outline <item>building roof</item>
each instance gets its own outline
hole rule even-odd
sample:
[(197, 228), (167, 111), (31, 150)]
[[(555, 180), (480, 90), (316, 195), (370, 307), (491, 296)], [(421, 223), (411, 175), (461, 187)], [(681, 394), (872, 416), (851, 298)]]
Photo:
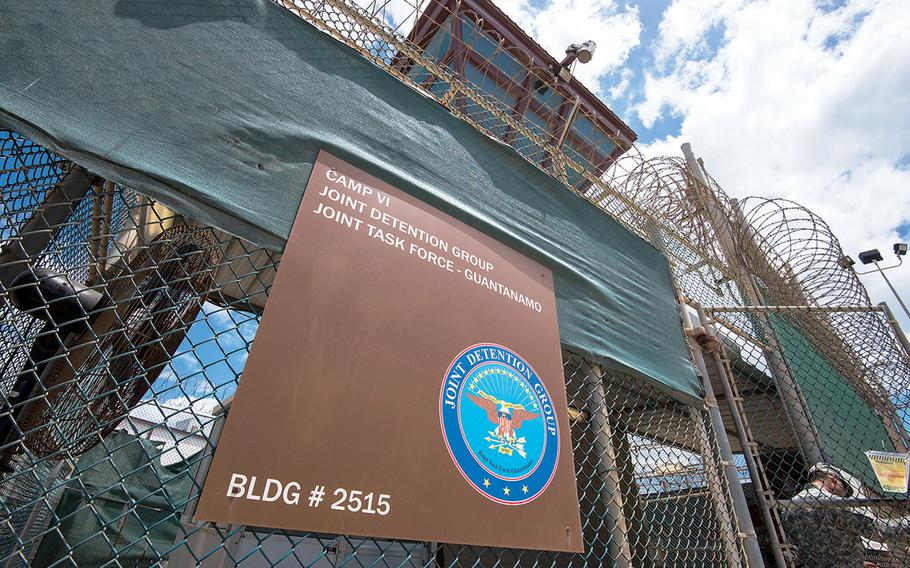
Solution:
[[(431, 0), (409, 34), (408, 39), (421, 47), (426, 44), (438, 28), (455, 9), (472, 11), (476, 13), (482, 21), (485, 31), (494, 31), (515, 48), (527, 55), (528, 59), (525, 63), (529, 69), (534, 68), (555, 69), (560, 63), (529, 35), (521, 27), (490, 0)], [(599, 98), (573, 76), (569, 82), (560, 84), (570, 95), (577, 95), (585, 105), (603, 125), (610, 127), (609, 131), (617, 140), (617, 144), (624, 151), (628, 150), (637, 138), (637, 134)]]

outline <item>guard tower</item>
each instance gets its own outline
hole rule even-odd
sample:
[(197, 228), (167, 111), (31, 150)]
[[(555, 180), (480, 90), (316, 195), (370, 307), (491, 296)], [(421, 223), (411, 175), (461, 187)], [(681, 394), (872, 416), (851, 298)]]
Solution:
[[(463, 112), (515, 148), (526, 157), (546, 168), (551, 157), (540, 147), (539, 140), (562, 150), (568, 158), (582, 165), (598, 177), (635, 142), (638, 135), (571, 74), (572, 56), (558, 62), (489, 0), (431, 0), (411, 31), (408, 39), (452, 73), (502, 104), (502, 111), (510, 114), (540, 138), (536, 140), (527, 139), (526, 133), (518, 132), (489, 111), (463, 108)], [(454, 97), (455, 106), (470, 104), (457, 99), (458, 95), (446, 80), (400, 55), (393, 64), (437, 97)], [(567, 182), (577, 189), (585, 189), (589, 185), (581, 175), (569, 173)]]

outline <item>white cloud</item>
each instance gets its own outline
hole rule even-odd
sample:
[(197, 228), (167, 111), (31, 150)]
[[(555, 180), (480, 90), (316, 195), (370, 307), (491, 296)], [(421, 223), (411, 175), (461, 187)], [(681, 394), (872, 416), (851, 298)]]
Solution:
[[(898, 237), (894, 228), (910, 219), (910, 170), (895, 165), (910, 154), (910, 14), (905, 0), (856, 0), (830, 11), (807, 0), (768, 0), (741, 5), (739, 0), (699, 2), (676, 0), (664, 15), (655, 52), (665, 63), (646, 76), (643, 98), (635, 109), (648, 128), (668, 113), (681, 118), (681, 134), (657, 141), (653, 146), (676, 153), (681, 141), (691, 141), (715, 179), (733, 196), (787, 197), (806, 206), (829, 222), (848, 254), (879, 246), (885, 254)], [(890, 299), (879, 276), (863, 278), (875, 299)], [(890, 272), (902, 293), (910, 292), (910, 269)], [(722, 25), (724, 32), (715, 54), (706, 52), (707, 36)]]
[(561, 61), (565, 55), (565, 48), (571, 44), (594, 40), (597, 44), (597, 52), (588, 64), (576, 64), (573, 71), (576, 77), (591, 90), (600, 95), (606, 94), (600, 80), (620, 68), (634, 48), (639, 45), (642, 28), (637, 7), (618, 3), (611, 0), (552, 0), (539, 8), (523, 0), (505, 0), (496, 3), (500, 8), (554, 57)]
[(627, 93), (631, 84), (631, 81), (634, 75), (633, 71), (628, 68), (624, 68), (620, 73), (619, 80), (607, 90), (612, 101), (617, 101), (622, 99)]
[(192, 351), (188, 351), (179, 355), (172, 360), (171, 364), (176, 371), (177, 375), (181, 378), (196, 374), (202, 370), (202, 365), (199, 360), (197, 355)]

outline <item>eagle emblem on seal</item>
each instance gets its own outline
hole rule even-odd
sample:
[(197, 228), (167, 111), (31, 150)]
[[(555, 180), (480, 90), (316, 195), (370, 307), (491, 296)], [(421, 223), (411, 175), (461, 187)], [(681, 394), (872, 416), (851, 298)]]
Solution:
[(489, 432), (489, 436), (484, 440), (493, 444), (489, 448), (505, 455), (512, 455), (517, 452), (521, 457), (527, 457), (523, 447), (527, 439), (518, 436), (516, 432), (525, 421), (536, 419), (540, 414), (526, 410), (523, 405), (506, 402), (480, 391), (477, 395), (466, 393), (467, 397), (475, 404), (484, 409), (490, 422), (496, 425), (495, 429)]

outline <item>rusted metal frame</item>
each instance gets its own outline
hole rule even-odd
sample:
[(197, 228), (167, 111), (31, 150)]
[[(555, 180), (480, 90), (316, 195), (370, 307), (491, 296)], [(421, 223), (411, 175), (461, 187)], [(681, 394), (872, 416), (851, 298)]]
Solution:
[[(392, 47), (396, 48), (406, 57), (420, 61), (429, 71), (452, 83), (455, 88), (466, 91), (471, 96), (483, 100), (469, 85), (465, 84), (449, 70), (432, 61), (423, 61), (418, 50), (391, 32), (362, 14), (357, 9), (337, 0), (325, 0), (330, 5), (359, 24), (374, 30)], [(608, 197), (619, 202), (627, 209), (627, 213), (639, 216), (668, 235), (680, 242), (686, 242), (685, 238), (672, 227), (660, 220), (613, 188), (603, 180), (572, 161), (567, 159), (568, 164), (578, 171), (600, 191), (594, 194), (583, 193), (572, 188), (579, 195), (603, 210), (602, 201)], [(410, 77), (380, 58), (365, 52), (356, 42), (331, 26), (317, 14), (289, 0), (276, 0), (283, 6), (325, 32), (332, 37), (358, 51), (365, 57), (408, 85), (418, 89), (419, 85)], [(488, 110), (535, 143), (542, 146), (546, 145), (546, 141), (510, 116), (491, 105)], [(652, 236), (627, 221), (620, 221), (625, 226), (641, 237), (658, 247)], [(482, 127), (469, 117), (453, 110), (454, 115), (484, 132)], [(710, 260), (712, 266), (716, 266), (719, 272), (727, 275), (727, 268), (714, 260)], [(441, 97), (430, 94), (434, 99), (442, 103)], [(603, 211), (614, 218), (619, 219), (608, 210)]]
[[(514, 23), (487, 8), (487, 0), (472, 0), (468, 3), (469, 9), (485, 20), (497, 23), (499, 28), (496, 32), (514, 45), (528, 52), (530, 56), (537, 60), (548, 63), (547, 67), (559, 64), (556, 60)], [(574, 79), (565, 86), (570, 94), (569, 99), (573, 96), (578, 96), (592, 107), (602, 106), (606, 112), (605, 118), (614, 120), (603, 120), (598, 117), (597, 121), (611, 123), (611, 127), (626, 131), (629, 147), (635, 141), (634, 132), (606, 107), (606, 105)]]
[[(603, 209), (602, 200), (609, 198), (618, 201), (632, 214), (640, 216), (680, 242), (685, 242), (685, 238), (667, 224), (655, 218), (649, 213), (614, 189), (600, 178), (570, 160), (565, 162), (582, 173), (585, 179), (600, 191), (591, 194), (570, 188), (596, 206)], [(320, 16), (288, 0), (276, 0), (283, 6), (319, 27), (338, 40), (362, 52), (364, 56), (407, 84), (420, 88), (415, 82), (398, 67), (367, 53), (353, 40), (326, 23)], [(360, 24), (376, 30), (390, 46), (397, 48), (404, 58), (415, 61), (422, 60), (420, 51), (407, 41), (401, 39), (392, 32), (361, 14), (357, 9), (335, 0), (326, 0), (331, 5)], [(427, 67), (429, 72), (450, 81), (457, 90), (464, 89), (450, 72), (431, 61), (425, 61), (421, 64)], [(536, 143), (538, 137), (512, 117), (503, 115), (503, 121)], [(658, 246), (642, 229), (631, 224), (627, 221), (623, 221), (624, 225), (643, 238)], [(727, 268), (712, 260), (712, 265), (716, 265), (721, 273), (726, 274)], [(460, 118), (473, 125), (477, 126), (476, 122), (461, 114)], [(621, 128), (622, 124), (617, 118), (618, 123), (610, 125)], [(441, 97), (432, 97), (441, 102)], [(499, 112), (492, 110), (495, 115), (499, 116)], [(629, 145), (635, 139), (630, 137)], [(468, 94), (473, 95), (469, 87)], [(604, 211), (615, 218), (609, 211)]]
[[(517, 60), (527, 70), (522, 84), (517, 83), (515, 79), (503, 73), (488, 60), (483, 58), (465, 43), (463, 37), (463, 29), (460, 11), (455, 11), (453, 15), (450, 47), (443, 59), (444, 65), (452, 60), (448, 53), (454, 49), (455, 54), (453, 67), (456, 73), (465, 78), (465, 62), (470, 61), (485, 76), (493, 80), (497, 85), (516, 97), (517, 101), (513, 109), (516, 116), (523, 118), (528, 107), (547, 123), (550, 141), (559, 148), (567, 137), (584, 152), (594, 155), (604, 155), (585, 140), (570, 133), (571, 122), (580, 107), (581, 97), (565, 89), (554, 87), (563, 99), (559, 109), (555, 110), (545, 106), (533, 97), (533, 87), (530, 83), (534, 76), (527, 64)], [(605, 168), (600, 167), (604, 162), (591, 165), (601, 173)], [(481, 32), (487, 32), (479, 24), (475, 19)], [(566, 109), (570, 109), (570, 115), (565, 117)], [(560, 126), (564, 126), (561, 133), (556, 131)], [(598, 121), (595, 117), (593, 121), (600, 128)], [(608, 137), (613, 137), (602, 128)]]
[[(445, 104), (453, 114), (486, 134), (486, 129), (478, 122), (457, 109), (446, 104), (454, 96), (453, 90), (463, 91), (476, 100), (489, 112), (507, 124), (511, 124), (531, 141), (543, 147), (547, 146), (546, 141), (519, 122), (513, 120), (511, 116), (494, 104), (483, 104), (485, 97), (472, 86), (447, 69), (432, 61), (426, 60), (421, 63), (432, 73), (437, 75), (451, 83), (453, 87), (446, 95), (445, 99), (434, 96), (441, 104)], [(324, 30), (331, 36), (361, 52), (364, 57), (380, 66), (407, 84), (419, 88), (412, 78), (403, 74), (383, 60), (363, 50), (356, 42), (331, 26), (317, 14), (289, 0), (276, 0), (292, 12)], [(407, 56), (417, 60), (421, 59), (418, 51), (386, 28), (377, 24), (366, 16), (357, 8), (351, 6), (340, 0), (325, 0), (328, 4), (360, 25), (371, 28), (392, 47), (396, 48)]]
[[(578, 106), (579, 98), (557, 91), (563, 100), (555, 111), (549, 111), (556, 116), (553, 120), (549, 120), (545, 119), (549, 127), (550, 143), (559, 150), (559, 154), (552, 156), (546, 156), (544, 159), (544, 167), (550, 166), (550, 160), (560, 158), (565, 154), (562, 151), (562, 145), (565, 138), (571, 125), (571, 120), (566, 119), (564, 115), (566, 108), (569, 108), (569, 100), (573, 101), (572, 114), (573, 118)], [(553, 165), (558, 168), (559, 174), (563, 179), (563, 182), (568, 185), (569, 181), (565, 160), (560, 159)]]
[[(430, 5), (423, 13), (408, 36), (406, 40), (422, 50), (442, 28), (446, 18), (452, 13), (451, 1), (442, 2), (438, 0), (431, 0)], [(415, 63), (413, 58), (401, 55), (400, 50), (390, 66), (407, 75)]]
[[(557, 113), (559, 117), (563, 122), (563, 126), (557, 138), (556, 147), (561, 148), (569, 132), (580, 105), (580, 99), (577, 95), (571, 99), (565, 98)], [(568, 113), (565, 112), (568, 108)], [(559, 127), (559, 124), (554, 125)]]
[(465, 78), (464, 72), (465, 68), (465, 60), (468, 50), (467, 46), (464, 41), (463, 25), (459, 2), (452, 14), (452, 28), (450, 45), (449, 49), (454, 51), (453, 67), (456, 74)]
[[(466, 49), (465, 59), (476, 66), (480, 72), (511, 94), (515, 95), (519, 101), (522, 97), (521, 86), (511, 77), (502, 72), (472, 49)], [(546, 115), (553, 115), (555, 112), (534, 99), (533, 94), (529, 93), (527, 104), (533, 110), (549, 125), (554, 121)], [(462, 67), (460, 76), (467, 80)]]
[[(467, 49), (466, 60), (475, 65), (480, 72), (511, 94), (515, 95), (518, 100), (513, 110), (518, 119), (524, 121), (524, 114), (529, 109), (542, 119), (549, 128), (547, 132), (549, 143), (559, 149), (563, 140), (568, 139), (582, 152), (592, 155), (604, 156), (596, 148), (590, 145), (588, 141), (575, 136), (571, 131), (571, 121), (580, 106), (580, 99), (576, 98), (574, 102), (576, 105), (569, 120), (564, 123), (566, 127), (562, 134), (562, 141), (556, 130), (561, 124), (562, 115), (564, 108), (569, 106), (568, 99), (561, 103), (559, 110), (550, 109), (535, 99), (532, 91), (526, 91), (526, 96), (522, 95), (521, 91), (524, 87), (497, 69), (471, 49)], [(598, 176), (606, 169), (594, 164), (587, 164), (596, 169)], [(523, 106), (524, 112), (518, 113), (519, 105)], [(560, 95), (566, 98), (566, 93), (560, 92)], [(460, 75), (466, 79), (462, 70)]]
[(750, 305), (746, 306), (731, 307), (729, 306), (708, 306), (704, 307), (705, 312), (722, 313), (755, 312), (833, 312), (855, 313), (860, 312), (883, 312), (884, 310), (880, 305), (876, 306), (813, 306), (809, 305), (793, 306), (780, 306)]
[[(535, 76), (529, 67), (520, 87), (522, 92), (513, 108), (513, 116), (515, 120), (522, 121), (526, 112), (533, 97), (533, 84)], [(510, 126), (504, 139), (504, 141), (509, 144), (514, 143), (516, 131)]]
[[(619, 136), (620, 130), (612, 131), (608, 128), (610, 124), (600, 119), (594, 113), (586, 112), (585, 106), (579, 105), (575, 116), (579, 113), (584, 117), (591, 121), (605, 136), (613, 145), (613, 149), (609, 153), (605, 154), (599, 151), (595, 154), (603, 157), (602, 161), (591, 165), (599, 172), (605, 171), (610, 164), (615, 161), (632, 146), (632, 142)], [(569, 131), (569, 139), (576, 142), (581, 141), (581, 143), (590, 147), (594, 145), (589, 143), (585, 139), (574, 135), (571, 129)]]
[[(458, 30), (459, 35), (461, 29), (460, 24), (460, 20), (457, 16), (457, 12), (453, 12), (449, 31), (450, 39), (449, 44), (442, 56), (439, 60), (439, 64), (443, 66), (448, 66), (452, 61), (455, 56), (455, 42), (454, 38), (455, 34), (455, 21), (459, 22)], [(422, 88), (429, 91), (435, 83), (439, 80), (439, 76), (430, 73), (428, 78), (421, 85)], [(436, 33), (446, 33), (440, 25)], [(455, 88), (450, 82), (450, 89)], [(430, 39), (436, 35), (434, 34)]]

